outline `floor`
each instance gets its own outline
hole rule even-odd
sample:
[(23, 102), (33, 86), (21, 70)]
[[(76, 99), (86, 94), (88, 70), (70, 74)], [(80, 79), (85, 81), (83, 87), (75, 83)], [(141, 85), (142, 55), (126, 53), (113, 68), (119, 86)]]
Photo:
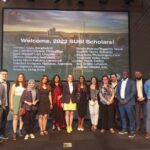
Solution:
[[(99, 129), (95, 132), (90, 131), (90, 126), (86, 125), (86, 129), (84, 132), (78, 131), (76, 129), (76, 123), (74, 126), (74, 130), (71, 134), (67, 134), (65, 130), (60, 131), (52, 131), (49, 126), (49, 134), (45, 136), (40, 136), (38, 131), (37, 129), (35, 136), (37, 137), (34, 139), (24, 140), (23, 137), (18, 137), (16, 141), (11, 140), (11, 132), (9, 132), (10, 138), (9, 136), (9, 140), (5, 141), (4, 142), (0, 144), (0, 150), (61, 150), (65, 149), (72, 150), (150, 150), (150, 140), (146, 140), (144, 137), (145, 135), (140, 133), (139, 135), (138, 133), (134, 139), (130, 139), (127, 135), (120, 135), (116, 132), (114, 135), (108, 132), (101, 134)], [(70, 146), (68, 147), (63, 147), (65, 146)]]

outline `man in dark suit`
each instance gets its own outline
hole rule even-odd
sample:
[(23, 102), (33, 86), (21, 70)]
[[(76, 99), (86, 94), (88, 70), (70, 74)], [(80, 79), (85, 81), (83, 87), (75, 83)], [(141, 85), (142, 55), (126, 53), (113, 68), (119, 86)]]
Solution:
[(136, 131), (139, 131), (140, 130), (141, 118), (143, 119), (143, 124), (144, 122), (143, 126), (145, 131), (146, 127), (145, 128), (146, 124), (145, 120), (146, 116), (146, 95), (144, 89), (144, 85), (146, 80), (144, 79), (143, 79), (141, 71), (135, 71), (135, 75), (136, 89), (137, 93), (136, 91)]
[(129, 79), (129, 73), (126, 71), (124, 71), (123, 74), (123, 79), (119, 83), (117, 87), (117, 95), (118, 103), (120, 114), (122, 125), (122, 130), (118, 133), (121, 134), (127, 134), (129, 130), (129, 138), (134, 138), (135, 136), (135, 102), (136, 88), (135, 83), (134, 81)]
[(0, 69), (0, 74), (1, 76), (0, 81), (3, 86), (4, 86), (5, 90), (5, 109), (3, 110), (2, 121), (1, 127), (0, 130), (0, 134), (1, 138), (5, 140), (9, 138), (6, 136), (6, 130), (7, 118), (9, 111), (9, 98), (10, 84), (8, 80), (7, 82), (8, 76), (8, 71), (6, 69), (2, 69), (1, 71)]

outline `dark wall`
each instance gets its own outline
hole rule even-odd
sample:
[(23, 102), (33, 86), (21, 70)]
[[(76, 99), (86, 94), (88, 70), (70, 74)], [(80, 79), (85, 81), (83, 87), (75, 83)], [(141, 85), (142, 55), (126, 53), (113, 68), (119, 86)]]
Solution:
[[(1, 0), (0, 3), (0, 26), (2, 26), (2, 9), (5, 8), (18, 8), (49, 9), (70, 10), (98, 10), (98, 11), (102, 10), (123, 11), (129, 11), (130, 15), (130, 22), (129, 26), (130, 32), (130, 55), (131, 73), (133, 78), (134, 72), (136, 70), (141, 70), (146, 78), (150, 78), (150, 0), (134, 0), (129, 4), (125, 4), (124, 0), (108, 0), (108, 4), (101, 4), (100, 5), (99, 0), (84, 0), (85, 2), (84, 6), (79, 5), (77, 4), (78, 0), (62, 0), (58, 3), (54, 4), (53, 0), (35, 0), (34, 2), (27, 0), (8, 0), (8, 2), (4, 4)], [(0, 28), (0, 46), (2, 49), (2, 28)], [(0, 56), (2, 56), (1, 54), (0, 52)]]

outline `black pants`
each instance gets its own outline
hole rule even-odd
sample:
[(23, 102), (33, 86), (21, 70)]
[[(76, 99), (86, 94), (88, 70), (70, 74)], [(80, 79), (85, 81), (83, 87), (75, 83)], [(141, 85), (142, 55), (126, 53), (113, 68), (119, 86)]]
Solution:
[(4, 132), (6, 132), (7, 118), (9, 112), (9, 108), (7, 105), (6, 109), (3, 109), (3, 115), (2, 113), (1, 123), (0, 134), (5, 135), (6, 133)]
[(104, 129), (109, 129), (114, 127), (114, 104), (108, 105), (102, 104), (101, 102), (100, 106), (101, 105), (100, 109), (101, 113), (101, 128)]
[(34, 133), (35, 121), (37, 111), (26, 111), (26, 112), (23, 118), (24, 125), (26, 134)]

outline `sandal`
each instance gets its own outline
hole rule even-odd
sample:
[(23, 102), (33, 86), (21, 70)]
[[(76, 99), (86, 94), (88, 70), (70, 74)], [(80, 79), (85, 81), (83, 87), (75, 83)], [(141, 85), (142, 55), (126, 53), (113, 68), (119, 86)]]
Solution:
[(46, 135), (48, 135), (48, 131), (47, 132), (46, 130), (42, 132)]
[(44, 131), (40, 131), (40, 135), (43, 136), (44, 136)]

